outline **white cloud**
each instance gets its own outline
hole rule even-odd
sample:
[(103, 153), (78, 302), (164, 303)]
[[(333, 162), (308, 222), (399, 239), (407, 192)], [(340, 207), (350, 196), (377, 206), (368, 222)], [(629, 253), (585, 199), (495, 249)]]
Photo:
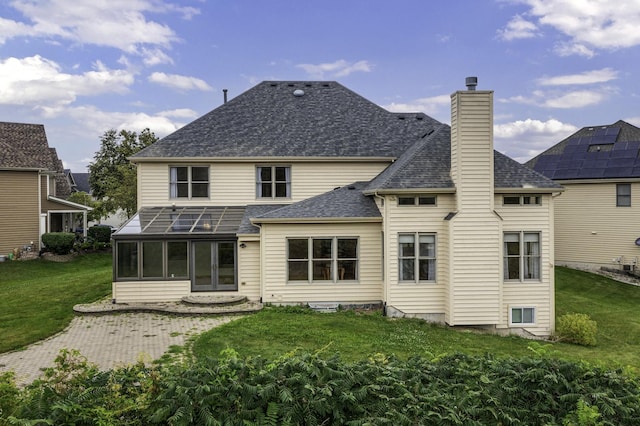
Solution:
[(80, 45), (89, 44), (116, 48), (128, 53), (142, 56), (147, 63), (154, 64), (171, 62), (168, 57), (159, 53), (159, 49), (167, 49), (179, 39), (173, 30), (167, 25), (148, 19), (144, 14), (155, 13), (180, 13), (185, 20), (200, 12), (193, 7), (183, 7), (159, 0), (112, 0), (108, 1), (84, 0), (74, 0), (73, 5), (67, 0), (13, 0), (10, 5), (25, 16), (25, 23), (0, 18), (0, 43), (15, 37), (30, 37), (43, 38), (55, 42), (61, 38)]
[(198, 113), (192, 109), (184, 108), (180, 108), (182, 109), (177, 109), (158, 112), (157, 114), (158, 116), (167, 117), (181, 118), (192, 119), (198, 117)]
[(140, 53), (143, 58), (144, 64), (149, 67), (161, 64), (174, 64), (173, 59), (166, 54), (163, 50), (159, 49), (150, 49), (142, 48)]
[(587, 71), (577, 74), (565, 75), (550, 77), (544, 77), (539, 79), (538, 82), (540, 85), (547, 86), (572, 85), (582, 85), (607, 82), (617, 78), (618, 72), (610, 68), (604, 68), (599, 70)]
[(344, 77), (356, 72), (371, 72), (372, 66), (368, 61), (363, 60), (353, 63), (351, 63), (345, 60), (338, 60), (332, 63), (314, 64), (299, 64), (295, 66), (302, 69), (306, 72), (313, 78), (324, 79), (327, 74), (332, 77)]
[(625, 118), (624, 121), (625, 121), (638, 127), (640, 127), (640, 116), (636, 116), (636, 117)]
[(571, 124), (561, 122), (555, 119), (550, 119), (546, 121), (542, 121), (533, 119), (527, 119), (507, 123), (494, 125), (494, 145), (497, 150), (504, 153), (519, 162), (524, 162), (559, 142), (579, 129)]
[(588, 58), (592, 58), (596, 55), (595, 51), (589, 48), (582, 44), (576, 43), (572, 43), (563, 42), (555, 44), (553, 51), (560, 56), (565, 57), (574, 55), (581, 56)]
[(191, 90), (209, 91), (214, 90), (205, 81), (194, 77), (185, 76), (173, 74), (168, 74), (160, 72), (155, 72), (149, 76), (148, 80), (153, 83), (159, 84), (170, 88), (182, 91)]
[(451, 103), (451, 99), (450, 95), (441, 95), (437, 96), (417, 99), (409, 103), (392, 103), (384, 106), (385, 109), (394, 112), (423, 112), (428, 115), (433, 115), (440, 112), (444, 109), (448, 109)]
[(15, 37), (28, 35), (30, 31), (30, 27), (22, 23), (0, 17), (0, 44), (4, 44), (6, 40)]
[(597, 104), (606, 99), (609, 93), (606, 89), (601, 89), (597, 90), (584, 90), (564, 92), (556, 92), (534, 91), (531, 97), (527, 97), (519, 95), (505, 99), (500, 99), (500, 102), (507, 103), (517, 103), (549, 108), (566, 109), (579, 108)]
[(76, 123), (77, 127), (84, 129), (85, 133), (93, 138), (97, 138), (109, 129), (123, 129), (140, 132), (147, 127), (157, 135), (155, 136), (162, 137), (173, 132), (185, 124), (185, 122), (170, 120), (171, 112), (157, 113), (152, 115), (141, 112), (110, 112), (101, 110), (92, 105), (85, 105), (76, 107), (49, 107), (43, 108), (46, 118), (62, 118), (71, 119)]
[(517, 15), (513, 17), (504, 30), (498, 30), (498, 37), (508, 41), (516, 39), (532, 38), (539, 35), (538, 27), (533, 23), (524, 19), (521, 15)]
[(583, 90), (581, 91), (573, 91), (560, 96), (546, 99), (543, 105), (547, 107), (568, 109), (579, 108), (597, 104), (601, 102), (605, 97), (603, 93), (595, 91)]
[(592, 56), (595, 50), (612, 50), (640, 45), (640, 26), (636, 23), (640, 22), (640, 3), (636, 0), (621, 0), (613, 3), (609, 0), (518, 0), (519, 3), (524, 3), (530, 7), (526, 14), (531, 19), (535, 19), (538, 27), (545, 26), (551, 27), (568, 37), (568, 40), (557, 45), (556, 52), (562, 55), (578, 54), (584, 56)]
[(94, 70), (78, 74), (70, 74), (62, 72), (60, 66), (55, 62), (37, 55), (20, 59), (11, 57), (0, 61), (0, 104), (26, 105), (41, 106), (61, 104), (68, 104), (76, 100), (78, 96), (94, 96), (106, 93), (126, 93), (134, 82), (134, 75), (126, 70), (111, 70), (107, 68), (99, 61), (94, 64)]

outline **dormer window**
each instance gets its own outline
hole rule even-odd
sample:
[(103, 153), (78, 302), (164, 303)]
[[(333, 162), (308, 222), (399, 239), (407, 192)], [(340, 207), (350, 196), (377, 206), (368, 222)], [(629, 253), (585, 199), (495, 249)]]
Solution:
[(291, 198), (291, 168), (287, 166), (258, 166), (256, 169), (256, 194), (257, 198), (269, 198), (273, 199), (278, 198)]

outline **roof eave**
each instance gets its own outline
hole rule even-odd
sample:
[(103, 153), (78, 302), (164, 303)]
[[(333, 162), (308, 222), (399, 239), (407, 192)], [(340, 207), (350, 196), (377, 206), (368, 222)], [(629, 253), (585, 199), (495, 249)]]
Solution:
[(572, 184), (590, 184), (597, 183), (601, 184), (603, 183), (640, 182), (640, 177), (620, 177), (616, 178), (602, 178), (580, 179), (571, 179), (563, 180), (559, 179), (553, 180), (561, 185)]
[(311, 162), (374, 162), (391, 163), (395, 161), (397, 157), (359, 157), (355, 156), (343, 157), (316, 157), (288, 156), (284, 157), (272, 156), (264, 156), (262, 157), (129, 157), (128, 159), (133, 163), (201, 163), (225, 162), (248, 163), (246, 162), (258, 163)]
[(362, 191), (364, 195), (386, 195), (409, 194), (437, 194), (456, 193), (456, 187), (448, 187), (446, 188), (413, 188), (391, 189), (374, 189)]
[(76, 203), (66, 200), (62, 199), (52, 196), (47, 196), (48, 200), (52, 201), (71, 207), (81, 210), (90, 211), (94, 210), (93, 209), (92, 207), (87, 206)]
[(378, 223), (382, 222), (382, 217), (314, 217), (312, 218), (251, 218), (250, 220), (252, 224), (261, 223), (288, 223), (305, 224), (328, 223)]
[(495, 193), (512, 194), (519, 194), (526, 193), (530, 194), (551, 193), (563, 192), (565, 189), (561, 187), (554, 188), (530, 187), (518, 187), (498, 188), (493, 189)]

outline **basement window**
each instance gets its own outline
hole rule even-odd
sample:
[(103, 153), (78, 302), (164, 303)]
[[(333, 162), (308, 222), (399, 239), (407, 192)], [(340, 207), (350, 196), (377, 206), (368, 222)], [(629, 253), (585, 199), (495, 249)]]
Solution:
[(510, 310), (509, 326), (527, 325), (531, 325), (535, 324), (536, 311), (535, 307), (512, 307)]

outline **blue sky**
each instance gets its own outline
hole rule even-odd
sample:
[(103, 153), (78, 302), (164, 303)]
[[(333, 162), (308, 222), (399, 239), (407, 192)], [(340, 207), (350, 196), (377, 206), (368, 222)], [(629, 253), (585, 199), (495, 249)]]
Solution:
[(10, 0), (0, 3), (0, 120), (44, 124), (50, 144), (71, 171), (84, 172), (100, 145), (100, 136), (110, 128), (141, 131), (146, 126), (162, 137), (222, 104), (224, 88), (232, 98), (263, 80), (336, 80), (368, 99), (392, 111), (421, 111), (443, 122), (450, 123), (449, 94), (463, 89), (466, 76), (478, 76), (478, 89), (495, 91), (495, 149), (523, 162), (584, 126), (609, 124), (621, 119), (640, 126), (640, 0), (331, 0)]

